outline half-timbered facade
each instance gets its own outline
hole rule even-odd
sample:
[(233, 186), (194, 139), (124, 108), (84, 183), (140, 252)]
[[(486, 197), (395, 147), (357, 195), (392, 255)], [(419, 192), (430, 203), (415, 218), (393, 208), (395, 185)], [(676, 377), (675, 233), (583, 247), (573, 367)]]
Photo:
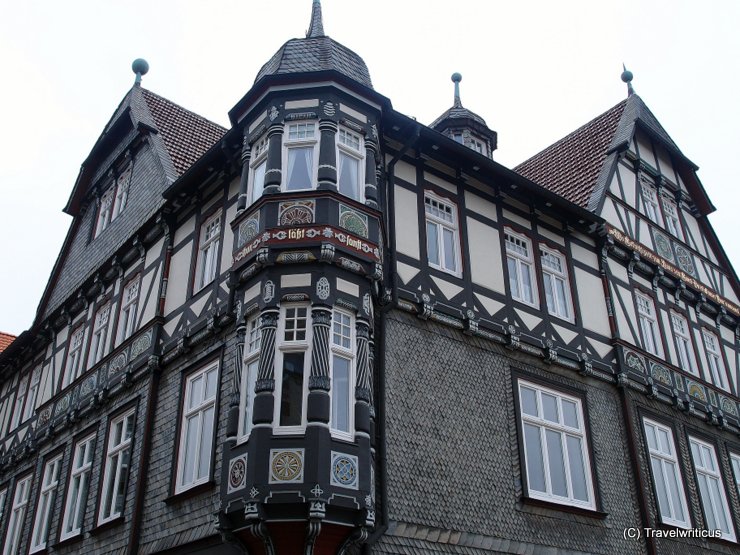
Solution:
[[(690, 163), (636, 94), (512, 171), (493, 160), (498, 134), (462, 104), (457, 73), (453, 106), (428, 127), (396, 111), (374, 88), (362, 58), (324, 33), (319, 0), (314, 0), (307, 37), (287, 41), (259, 71), (254, 84), (230, 111), (227, 130), (141, 87), (147, 62), (135, 61), (136, 79), (83, 165), (65, 210), (74, 218), (32, 326), (0, 353), (0, 538), (4, 555), (19, 553), (554, 553), (731, 552), (736, 549), (740, 474), (737, 279), (705, 217), (713, 209)], [(625, 528), (721, 530), (715, 537), (666, 538), (630, 537)]]

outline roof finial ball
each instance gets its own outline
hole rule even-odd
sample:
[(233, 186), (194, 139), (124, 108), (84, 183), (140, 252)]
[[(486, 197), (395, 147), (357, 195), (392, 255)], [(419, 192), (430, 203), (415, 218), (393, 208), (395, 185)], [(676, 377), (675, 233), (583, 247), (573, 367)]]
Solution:
[(460, 93), (460, 89), (459, 84), (462, 80), (462, 76), (459, 72), (452, 73), (451, 79), (455, 85), (454, 86), (454, 106), (461, 107)]
[(136, 75), (135, 84), (140, 86), (142, 76), (146, 74), (149, 70), (149, 65), (147, 61), (142, 58), (138, 58), (132, 62), (132, 70)]
[(627, 84), (628, 92), (628, 96), (631, 96), (634, 92), (633, 86), (632, 86), (631, 82), (633, 78), (633, 74), (631, 71), (627, 70), (625, 64), (623, 64), (623, 71), (621, 75), (621, 80)]

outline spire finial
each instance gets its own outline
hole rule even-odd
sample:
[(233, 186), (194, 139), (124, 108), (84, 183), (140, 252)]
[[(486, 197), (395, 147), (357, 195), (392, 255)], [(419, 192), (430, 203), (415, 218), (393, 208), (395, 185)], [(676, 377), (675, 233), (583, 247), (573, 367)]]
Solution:
[(458, 72), (452, 73), (451, 79), (454, 83), (454, 107), (461, 108), (462, 106), (460, 95), (460, 89), (459, 84), (462, 79), (462, 75)]
[(631, 82), (633, 78), (633, 73), (627, 69), (623, 62), (623, 71), (621, 75), (621, 80), (627, 84), (628, 96), (634, 95), (634, 89)]
[(306, 38), (316, 38), (325, 36), (323, 26), (321, 6), (320, 0), (313, 0), (311, 19), (309, 29), (306, 34)]
[(149, 70), (149, 65), (147, 61), (142, 58), (138, 58), (132, 62), (132, 71), (136, 74), (135, 85), (140, 85), (141, 83), (142, 76), (146, 74)]

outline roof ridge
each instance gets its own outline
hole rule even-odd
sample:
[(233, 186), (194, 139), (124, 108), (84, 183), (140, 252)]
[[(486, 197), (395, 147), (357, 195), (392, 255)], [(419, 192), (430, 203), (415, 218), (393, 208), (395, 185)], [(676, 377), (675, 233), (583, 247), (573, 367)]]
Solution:
[(146, 94), (152, 95), (158, 99), (164, 101), (173, 106), (198, 118), (209, 124), (210, 124), (224, 131), (228, 131), (228, 128), (225, 127), (187, 108), (184, 107), (178, 103), (171, 100), (146, 88), (141, 87), (141, 91)]

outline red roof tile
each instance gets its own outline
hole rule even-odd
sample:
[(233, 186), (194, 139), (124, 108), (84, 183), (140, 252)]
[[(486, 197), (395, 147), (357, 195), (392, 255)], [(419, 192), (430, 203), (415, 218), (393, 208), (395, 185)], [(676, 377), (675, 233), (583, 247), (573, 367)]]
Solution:
[(16, 338), (16, 336), (2, 332), (0, 332), (0, 352), (4, 351)]
[(204, 154), (226, 133), (226, 129), (152, 92), (142, 88), (142, 92), (178, 175), (182, 175), (188, 168)]
[(582, 207), (588, 208), (589, 201), (604, 164), (608, 150), (611, 144), (624, 110), (627, 98), (607, 111), (529, 159), (514, 168), (520, 174)]

